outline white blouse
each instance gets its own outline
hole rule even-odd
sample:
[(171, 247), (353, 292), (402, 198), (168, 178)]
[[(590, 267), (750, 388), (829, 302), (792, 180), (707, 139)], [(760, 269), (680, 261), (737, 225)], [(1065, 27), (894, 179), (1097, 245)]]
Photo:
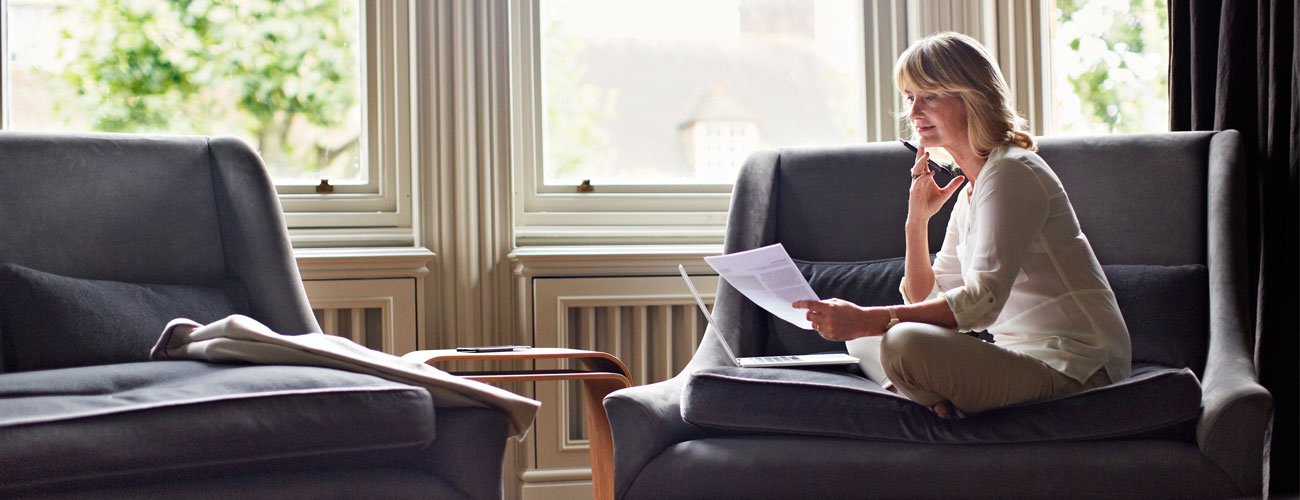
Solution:
[[(952, 211), (943, 244), (933, 263), (936, 283), (926, 299), (942, 296), (954, 313), (960, 332), (988, 330), (998, 347), (1029, 355), (1082, 383), (1103, 367), (1113, 383), (1129, 377), (1131, 368), (1131, 347), (1128, 331), (1108, 282), (1079, 224), (1067, 195), (1052, 169), (1036, 153), (1010, 145), (996, 148), (987, 159), (972, 190), (964, 188)], [(905, 278), (900, 289), (906, 302), (908, 296)]]

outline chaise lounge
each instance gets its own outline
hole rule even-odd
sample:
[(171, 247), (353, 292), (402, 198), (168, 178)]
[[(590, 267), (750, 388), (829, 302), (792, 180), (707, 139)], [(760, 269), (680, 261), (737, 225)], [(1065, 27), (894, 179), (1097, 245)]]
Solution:
[[(1134, 345), (1132, 378), (1059, 400), (988, 411), (959, 420), (940, 420), (927, 409), (884, 390), (851, 369), (742, 369), (733, 367), (718, 343), (727, 342), (739, 357), (845, 350), (842, 343), (831, 342), (768, 315), (722, 281), (713, 314), (721, 330), (710, 328), (686, 370), (669, 381), (617, 391), (605, 399), (615, 446), (615, 492), (618, 499), (951, 498), (1222, 498), (1262, 495), (1264, 439), (1270, 425), (1272, 398), (1259, 384), (1253, 361), (1253, 332), (1246, 300), (1245, 195), (1240, 134), (1228, 131), (1041, 139), (1041, 155), (1058, 174), (1117, 297)], [(896, 142), (829, 148), (799, 148), (760, 152), (750, 156), (735, 186), (724, 246), (729, 253), (781, 242), (821, 297), (839, 297), (865, 305), (898, 304), (911, 153)], [(940, 245), (952, 201), (930, 224), (930, 248)]]
[(355, 373), (307, 366), (217, 364), (198, 361), (149, 361), (150, 349), (169, 320), (183, 316), (204, 324), (234, 314), (246, 315), (283, 334), (319, 332), (296, 267), (276, 192), (259, 157), (245, 143), (229, 138), (97, 134), (57, 135), (0, 132), (0, 309), (0, 498), (424, 498), (489, 499), (502, 497), (502, 460), (511, 425), (505, 410), (444, 400), (422, 388)]

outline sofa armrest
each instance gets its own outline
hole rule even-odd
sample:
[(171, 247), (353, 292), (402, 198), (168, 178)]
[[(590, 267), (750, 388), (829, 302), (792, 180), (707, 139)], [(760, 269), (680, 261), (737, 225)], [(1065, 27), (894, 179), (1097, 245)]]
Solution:
[(322, 332), (312, 312), (290, 242), (281, 205), (273, 183), (259, 155), (246, 143), (234, 137), (213, 137), (208, 142), (212, 172), (213, 186), (219, 219), (222, 249), (226, 257), (227, 273), (241, 282), (247, 291), (252, 316), (276, 332), (287, 334)]
[(614, 446), (615, 476), (615, 498), (623, 498), (642, 469), (659, 453), (674, 444), (706, 436), (706, 431), (702, 428), (686, 422), (681, 415), (681, 392), (691, 373), (701, 369), (732, 364), (720, 346), (715, 330), (709, 326), (696, 353), (680, 374), (666, 381), (623, 389), (609, 394), (603, 402), (609, 420)]
[(1203, 407), (1197, 429), (1198, 446), (1204, 455), (1225, 470), (1245, 495), (1258, 495), (1262, 493), (1264, 448), (1272, 413), (1272, 396), (1259, 383), (1250, 357), (1214, 360), (1211, 353), (1211, 361), (1207, 366), (1202, 403)]
[(623, 498), (638, 474), (652, 458), (673, 444), (704, 436), (701, 429), (682, 420), (680, 409), (680, 394), (687, 377), (680, 376), (662, 382), (623, 389), (610, 394), (603, 401), (609, 419), (614, 446), (615, 476), (615, 498)]
[(1263, 492), (1264, 448), (1272, 413), (1272, 397), (1259, 383), (1253, 355), (1254, 338), (1246, 293), (1248, 285), (1244, 244), (1246, 240), (1245, 194), (1240, 134), (1230, 130), (1215, 134), (1210, 145), (1208, 191), (1208, 246), (1210, 339), (1203, 384), (1202, 411), (1197, 430), (1198, 445), (1204, 455), (1225, 470), (1245, 495), (1258, 495)]
[(479, 500), (498, 499), (503, 496), (502, 469), (506, 446), (509, 439), (510, 419), (505, 412), (492, 408), (456, 406), (434, 399), (435, 438), (426, 449), (416, 452), (412, 460), (401, 462), (401, 466), (413, 468), (439, 478), (462, 495), (458, 498)]
[(733, 187), (724, 242), (724, 253), (733, 253), (760, 247), (775, 242), (775, 204), (777, 172), (780, 156), (777, 150), (759, 150), (751, 154), (746, 160)]
[[(667, 381), (619, 390), (608, 395), (603, 402), (610, 424), (614, 447), (615, 475), (615, 498), (623, 498), (642, 469), (657, 455), (671, 445), (705, 436), (704, 430), (683, 420), (680, 407), (681, 392), (691, 373), (701, 369), (732, 364), (719, 343), (719, 332), (710, 325), (701, 341), (700, 346), (682, 373)], [(774, 242), (774, 197), (779, 154), (776, 150), (761, 150), (749, 155), (733, 188), (723, 252), (732, 253), (766, 245)], [(719, 286), (713, 314), (717, 322), (733, 334), (731, 346), (742, 353), (761, 352), (762, 337), (753, 334), (737, 340), (735, 332), (756, 332), (756, 328), (765, 328), (762, 313), (724, 280)]]

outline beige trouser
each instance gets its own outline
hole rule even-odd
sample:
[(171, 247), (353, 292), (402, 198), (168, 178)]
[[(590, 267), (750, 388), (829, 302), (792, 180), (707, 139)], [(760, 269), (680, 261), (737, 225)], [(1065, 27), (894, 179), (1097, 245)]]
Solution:
[(901, 394), (928, 408), (947, 400), (964, 413), (974, 413), (1014, 404), (1059, 398), (1111, 383), (1103, 369), (1082, 384), (1032, 357), (1004, 349), (950, 329), (922, 323), (898, 323), (882, 336), (856, 339), (846, 343), (849, 353), (862, 360), (862, 366), (868, 377), (886, 387), (891, 383)]

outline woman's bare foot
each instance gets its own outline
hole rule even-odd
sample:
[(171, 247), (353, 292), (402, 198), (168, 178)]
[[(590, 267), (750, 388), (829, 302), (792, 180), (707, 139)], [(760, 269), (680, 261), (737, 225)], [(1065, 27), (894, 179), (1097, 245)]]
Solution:
[(956, 408), (949, 401), (943, 401), (932, 406), (931, 409), (940, 419), (948, 419), (959, 418), (960, 414)]

